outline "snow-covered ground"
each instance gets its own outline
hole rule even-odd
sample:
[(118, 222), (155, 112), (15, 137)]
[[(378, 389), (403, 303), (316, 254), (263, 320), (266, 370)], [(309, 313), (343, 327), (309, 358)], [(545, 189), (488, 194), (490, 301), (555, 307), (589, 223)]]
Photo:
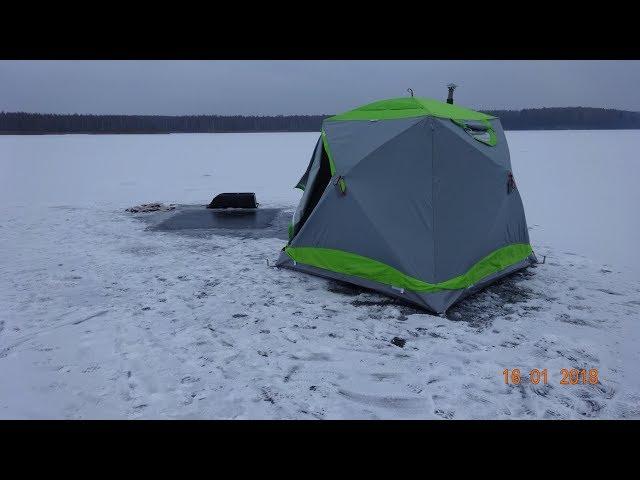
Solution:
[[(291, 188), (305, 168), (317, 134), (262, 134), (74, 136), (0, 136), (0, 418), (640, 418), (640, 260), (636, 249), (640, 228), (638, 221), (640, 131), (595, 132), (508, 132), (515, 175), (523, 197), (536, 253), (547, 262), (515, 275), (454, 307), (447, 318), (432, 316), (379, 295), (304, 274), (267, 267), (266, 259), (274, 260), (283, 244), (282, 239), (238, 237), (201, 232), (152, 231), (138, 217), (123, 210), (135, 204), (156, 201), (181, 204), (206, 203), (219, 191), (255, 191), (263, 206), (293, 209), (301, 193)], [(599, 384), (560, 385), (561, 368), (599, 369)], [(503, 369), (520, 368), (524, 378), (518, 386), (504, 384)], [(528, 371), (534, 368), (549, 370), (548, 385), (529, 383)], [(407, 340), (403, 348), (390, 343), (395, 336)]]

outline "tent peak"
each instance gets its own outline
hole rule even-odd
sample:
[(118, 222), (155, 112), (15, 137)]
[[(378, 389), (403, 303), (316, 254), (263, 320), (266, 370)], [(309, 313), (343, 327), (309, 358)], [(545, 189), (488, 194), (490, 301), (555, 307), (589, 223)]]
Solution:
[(332, 117), (328, 117), (325, 121), (367, 120), (381, 120), (428, 116), (458, 120), (488, 120), (496, 118), (487, 114), (462, 107), (458, 105), (450, 104), (426, 97), (413, 96), (407, 97), (400, 97), (376, 101)]

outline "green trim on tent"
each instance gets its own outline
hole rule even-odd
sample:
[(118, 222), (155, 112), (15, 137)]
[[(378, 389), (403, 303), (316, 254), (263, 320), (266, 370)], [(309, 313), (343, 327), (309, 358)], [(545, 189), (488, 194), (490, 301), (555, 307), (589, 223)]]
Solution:
[(328, 142), (326, 135), (326, 133), (323, 129), (321, 133), (323, 144), (323, 145), (327, 154), (327, 156), (329, 160), (330, 170), (331, 176), (335, 175), (335, 165), (331, 151), (329, 147)]
[(488, 142), (484, 142), (484, 141), (480, 139), (475, 139), (490, 146), (495, 146), (497, 143), (497, 135), (494, 130), (495, 129), (491, 128), (488, 130), (489, 134), (489, 138)]
[(310, 247), (286, 247), (285, 251), (290, 258), (297, 262), (342, 274), (350, 275), (375, 281), (387, 285), (406, 289), (417, 292), (435, 292), (443, 290), (456, 290), (470, 287), (489, 275), (500, 271), (527, 258), (533, 252), (530, 244), (517, 243), (508, 245), (494, 251), (472, 266), (466, 273), (443, 282), (437, 283), (429, 283), (409, 276), (379, 261), (348, 252), (333, 249)]
[(370, 120), (381, 120), (428, 116), (461, 120), (489, 120), (497, 117), (465, 108), (457, 105), (421, 97), (400, 97), (374, 102), (357, 108), (341, 114), (325, 119), (325, 121)]
[[(491, 124), (488, 120), (481, 120), (486, 125), (487, 129), (487, 133), (490, 135), (488, 141), (470, 134), (475, 140), (479, 142), (493, 147), (497, 144), (497, 135)], [(469, 128), (465, 122), (466, 121), (460, 120), (452, 119), (452, 122), (462, 128), (468, 133)]]

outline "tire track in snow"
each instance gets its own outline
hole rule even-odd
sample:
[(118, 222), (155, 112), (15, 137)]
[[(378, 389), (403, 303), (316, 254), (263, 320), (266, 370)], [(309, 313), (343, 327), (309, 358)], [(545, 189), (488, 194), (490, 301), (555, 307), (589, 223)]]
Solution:
[[(78, 325), (97, 317), (104, 315), (111, 310), (104, 310), (80, 319), (63, 323), (38, 332), (26, 335), (18, 339), (11, 344), (5, 347), (0, 347), (0, 358), (4, 358), (15, 348), (29, 341), (69, 325)], [(58, 318), (68, 315), (68, 313), (59, 317)]]

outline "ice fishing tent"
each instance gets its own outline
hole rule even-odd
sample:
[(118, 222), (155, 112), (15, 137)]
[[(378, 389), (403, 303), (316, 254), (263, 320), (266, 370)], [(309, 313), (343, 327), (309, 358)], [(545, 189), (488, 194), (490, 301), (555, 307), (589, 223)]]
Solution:
[(308, 167), (297, 186), (304, 192), (289, 229), (289, 241), (280, 254), (277, 265), (344, 281), (397, 297), (439, 313), (444, 312), (459, 299), (496, 280), (534, 262), (522, 201), (513, 179), (507, 142), (498, 118), (437, 100), (411, 96), (378, 101), (326, 119)]

